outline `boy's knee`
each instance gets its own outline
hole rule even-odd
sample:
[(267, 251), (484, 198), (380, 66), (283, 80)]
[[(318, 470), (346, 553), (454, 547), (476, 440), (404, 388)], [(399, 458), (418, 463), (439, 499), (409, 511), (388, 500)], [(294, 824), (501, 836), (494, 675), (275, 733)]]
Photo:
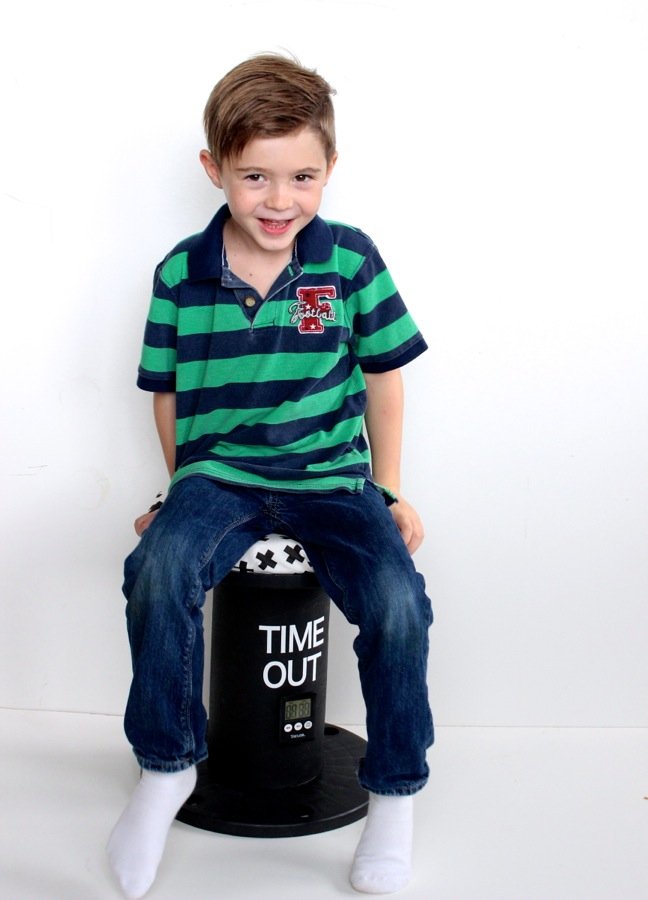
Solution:
[(374, 628), (381, 634), (382, 639), (394, 646), (414, 646), (421, 641), (427, 641), (427, 632), (432, 620), (431, 603), (426, 594), (423, 578), (416, 572), (412, 578), (400, 576), (395, 582), (392, 574), (382, 578), (378, 572), (375, 584), (378, 588), (378, 594), (370, 617), (373, 621)]
[(127, 558), (124, 564), (124, 577), (123, 592), (128, 600), (135, 594), (148, 597), (156, 588), (155, 593), (159, 593), (161, 588), (171, 584), (177, 575), (177, 561), (171, 547), (159, 546), (159, 542), (142, 540), (138, 546)]

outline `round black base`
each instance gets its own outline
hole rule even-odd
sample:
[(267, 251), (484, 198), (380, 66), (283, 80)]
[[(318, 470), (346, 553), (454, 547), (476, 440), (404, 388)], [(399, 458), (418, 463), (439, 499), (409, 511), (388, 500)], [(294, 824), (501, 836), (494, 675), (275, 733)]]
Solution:
[(177, 819), (186, 824), (220, 833), (248, 837), (290, 837), (320, 833), (341, 827), (361, 819), (367, 812), (368, 794), (359, 784), (357, 778), (358, 762), (365, 752), (366, 740), (337, 726), (326, 725), (323, 746), (323, 766), (321, 776), (306, 785), (274, 790), (251, 789), (247, 791), (217, 784), (206, 760), (198, 766), (198, 782), (194, 792), (177, 814)]

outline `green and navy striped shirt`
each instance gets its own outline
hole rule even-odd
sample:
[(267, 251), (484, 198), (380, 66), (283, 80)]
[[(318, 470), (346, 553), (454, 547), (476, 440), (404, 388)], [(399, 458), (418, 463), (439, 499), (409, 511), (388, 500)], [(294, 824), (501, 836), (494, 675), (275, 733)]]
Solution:
[(374, 243), (360, 230), (316, 217), (298, 236), (294, 257), (264, 299), (227, 268), (221, 232), (230, 210), (224, 205), (204, 231), (181, 242), (157, 267), (137, 383), (143, 390), (176, 393), (176, 473), (172, 483), (192, 473), (227, 482), (283, 490), (361, 490), (370, 472), (369, 450), (362, 430), (366, 399), (364, 373), (378, 373), (401, 367), (427, 349), (425, 342), (407, 310)]

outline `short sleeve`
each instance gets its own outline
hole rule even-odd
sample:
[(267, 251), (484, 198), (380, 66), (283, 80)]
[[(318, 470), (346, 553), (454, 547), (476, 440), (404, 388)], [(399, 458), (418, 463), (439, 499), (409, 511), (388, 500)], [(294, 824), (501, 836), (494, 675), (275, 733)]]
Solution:
[(156, 392), (174, 392), (176, 387), (176, 361), (178, 306), (174, 289), (181, 279), (182, 261), (176, 255), (158, 264), (155, 272), (153, 290), (144, 335), (137, 381), (138, 386), (144, 390)]
[(406, 307), (378, 250), (372, 244), (372, 250), (364, 258), (362, 264), (353, 277), (351, 291), (346, 302), (347, 315), (352, 329), (354, 350), (363, 371), (370, 373), (378, 373), (401, 367), (417, 357), (427, 349), (427, 344)]

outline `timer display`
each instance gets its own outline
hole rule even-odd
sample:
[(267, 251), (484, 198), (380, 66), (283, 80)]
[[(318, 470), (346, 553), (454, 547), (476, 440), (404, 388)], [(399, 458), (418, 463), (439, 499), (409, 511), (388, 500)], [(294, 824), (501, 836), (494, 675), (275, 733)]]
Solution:
[(284, 717), (285, 721), (290, 721), (310, 717), (312, 714), (312, 702), (311, 698), (303, 698), (299, 699), (286, 701), (284, 711)]

